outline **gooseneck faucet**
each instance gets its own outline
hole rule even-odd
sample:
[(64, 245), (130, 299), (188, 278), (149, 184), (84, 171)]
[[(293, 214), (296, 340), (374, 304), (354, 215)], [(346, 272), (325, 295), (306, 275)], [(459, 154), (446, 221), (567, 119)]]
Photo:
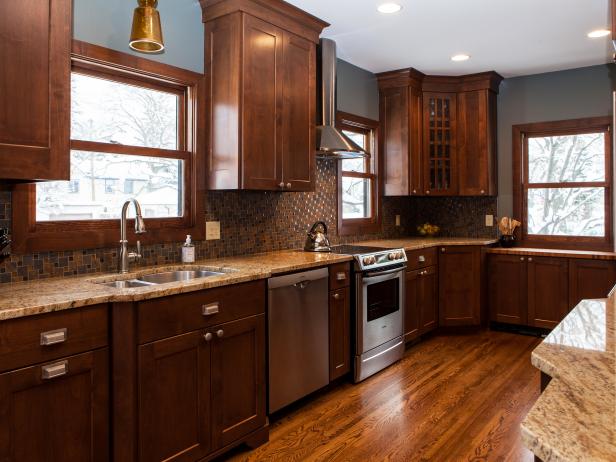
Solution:
[(136, 217), (135, 218), (135, 234), (142, 234), (146, 232), (145, 225), (142, 215), (140, 204), (136, 199), (132, 198), (124, 203), (121, 214), (120, 233), (120, 251), (118, 265), (119, 273), (127, 273), (129, 270), (129, 262), (142, 259), (141, 250), (141, 244), (139, 240), (137, 242), (137, 252), (128, 252), (128, 244), (126, 227), (127, 219), (127, 212), (130, 205), (132, 202), (134, 204)]

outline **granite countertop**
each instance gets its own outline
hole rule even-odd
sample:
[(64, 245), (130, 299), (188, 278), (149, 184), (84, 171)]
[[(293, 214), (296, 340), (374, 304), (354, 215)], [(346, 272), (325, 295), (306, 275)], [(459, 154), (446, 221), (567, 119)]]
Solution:
[(488, 250), (487, 252), (493, 254), (523, 255), (536, 256), (559, 257), (604, 260), (616, 260), (616, 252), (590, 251), (582, 251), (558, 249), (532, 248), (518, 247), (509, 248), (494, 247)]
[(544, 462), (561, 461), (616, 461), (616, 295), (612, 295), (608, 300), (584, 300), (560, 323), (532, 353), (532, 364), (553, 378), (521, 424), (523, 443)]
[[(116, 273), (94, 274), (64, 278), (57, 278), (25, 282), (0, 284), (0, 321), (4, 320), (102, 303), (119, 302), (131, 302), (268, 278), (277, 274), (303, 270), (351, 260), (350, 256), (327, 253), (314, 253), (301, 250), (287, 250), (267, 253), (199, 261), (189, 265), (180, 264), (137, 268), (132, 272), (122, 275)], [(97, 283), (138, 278), (141, 274), (186, 269), (195, 269), (195, 266), (225, 273), (204, 279), (125, 289), (109, 287)], [(402, 247), (409, 250), (445, 245), (488, 245), (497, 241), (493, 239), (439, 238), (409, 238), (403, 239), (366, 241), (357, 244), (373, 245), (383, 247)]]

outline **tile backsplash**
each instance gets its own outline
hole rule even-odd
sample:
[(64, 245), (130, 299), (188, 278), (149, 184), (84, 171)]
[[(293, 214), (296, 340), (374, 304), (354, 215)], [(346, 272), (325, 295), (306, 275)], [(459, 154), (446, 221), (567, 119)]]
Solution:
[[(206, 221), (221, 221), (221, 240), (196, 242), (197, 258), (213, 258), (303, 247), (307, 229), (318, 219), (328, 223), (331, 243), (351, 242), (365, 239), (401, 237), (415, 234), (416, 226), (427, 221), (442, 226), (442, 236), (495, 237), (496, 229), (484, 227), (484, 214), (496, 214), (496, 198), (427, 198), (387, 197), (383, 199), (383, 224), (381, 233), (361, 236), (337, 236), (336, 167), (334, 161), (317, 161), (316, 191), (307, 193), (212, 191), (206, 194)], [(0, 283), (114, 270), (117, 266), (117, 248), (109, 248), (13, 255), (0, 262)], [(180, 261), (182, 242), (144, 246), (141, 265), (166, 264)], [(0, 227), (10, 228), (11, 208), (10, 185), (0, 184)], [(395, 226), (395, 215), (401, 215), (401, 226)]]

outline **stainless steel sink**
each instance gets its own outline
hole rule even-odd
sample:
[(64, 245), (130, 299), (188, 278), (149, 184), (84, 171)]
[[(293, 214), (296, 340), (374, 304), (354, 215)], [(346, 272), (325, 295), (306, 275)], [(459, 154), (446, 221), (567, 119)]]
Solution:
[(101, 283), (103, 285), (110, 287), (121, 289), (133, 288), (150, 286), (155, 284), (144, 281), (134, 279), (130, 280), (123, 280)]
[(160, 284), (185, 281), (216, 276), (224, 274), (225, 273), (207, 270), (187, 270), (183, 271), (173, 271), (148, 274), (142, 276), (137, 279), (140, 281), (152, 284)]

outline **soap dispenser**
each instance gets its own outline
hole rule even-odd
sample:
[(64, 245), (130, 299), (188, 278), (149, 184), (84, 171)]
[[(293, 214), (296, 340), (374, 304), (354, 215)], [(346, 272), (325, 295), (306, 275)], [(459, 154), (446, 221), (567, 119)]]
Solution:
[(182, 263), (195, 263), (195, 247), (192, 241), (191, 235), (187, 235), (186, 240), (182, 248)]

